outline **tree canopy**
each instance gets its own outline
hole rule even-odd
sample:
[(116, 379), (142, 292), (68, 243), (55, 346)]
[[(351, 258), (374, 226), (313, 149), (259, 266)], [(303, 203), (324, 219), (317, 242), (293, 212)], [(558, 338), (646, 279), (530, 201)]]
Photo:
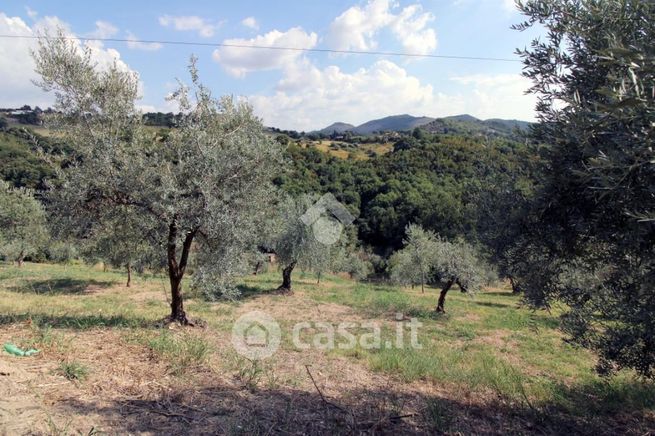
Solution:
[(536, 25), (546, 27), (547, 37), (533, 42), (530, 48), (519, 51), (525, 63), (525, 76), (533, 80), (532, 92), (539, 96), (538, 110), (540, 122), (534, 132), (535, 139), (546, 144), (540, 184), (526, 227), (528, 237), (522, 247), (527, 264), (523, 274), (527, 300), (536, 305), (548, 305), (555, 300), (564, 301), (569, 309), (564, 318), (564, 327), (574, 341), (600, 353), (599, 369), (606, 371), (624, 367), (634, 368), (644, 375), (652, 377), (655, 365), (655, 166), (653, 157), (655, 108), (655, 49), (655, 3), (641, 0), (575, 1), (534, 0), (520, 6), (528, 21), (516, 27), (521, 30)]
[(319, 273), (329, 268), (331, 252), (331, 246), (320, 241), (315, 235), (312, 226), (303, 221), (303, 217), (314, 205), (319, 198), (315, 196), (303, 195), (297, 198), (286, 197), (276, 209), (278, 213), (276, 220), (277, 228), (269, 245), (273, 248), (283, 273), (283, 281), (278, 290), (285, 292), (292, 292), (291, 275), (296, 266), (304, 270), (315, 270)]
[(72, 163), (59, 171), (56, 188), (51, 191), (49, 198), (53, 211), (62, 216), (59, 222), (66, 228), (83, 236), (102, 223), (120, 207), (128, 208), (139, 216), (134, 230), (165, 256), (171, 289), (171, 320), (189, 324), (183, 305), (181, 283), (187, 268), (193, 245), (197, 267), (193, 279), (194, 285), (203, 288), (214, 288), (245, 267), (239, 253), (250, 250), (254, 246), (258, 223), (268, 211), (272, 190), (271, 179), (282, 166), (282, 148), (265, 134), (262, 125), (248, 105), (227, 97), (216, 99), (199, 80), (194, 58), (190, 63), (191, 87), (182, 85), (172, 96), (184, 115), (177, 126), (165, 140), (159, 140), (143, 128), (141, 115), (135, 105), (138, 95), (138, 77), (114, 64), (102, 70), (92, 63), (90, 51), (65, 38), (43, 38), (34, 55), (43, 90), (56, 92), (56, 112), (49, 121), (73, 149)]
[(26, 188), (15, 188), (0, 179), (0, 253), (5, 259), (17, 262), (20, 267), (25, 258), (39, 253), (45, 246), (49, 237), (46, 225), (46, 217), (44, 208), (38, 200), (34, 198), (33, 191)]

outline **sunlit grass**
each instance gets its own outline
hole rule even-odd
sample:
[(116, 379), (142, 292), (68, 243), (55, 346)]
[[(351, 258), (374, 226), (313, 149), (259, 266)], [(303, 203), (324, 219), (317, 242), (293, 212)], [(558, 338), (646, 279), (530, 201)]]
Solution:
[[(520, 305), (520, 298), (504, 288), (490, 290), (471, 296), (453, 290), (448, 296), (445, 315), (434, 312), (439, 290), (428, 286), (423, 294), (419, 288), (400, 288), (386, 284), (359, 283), (340, 276), (324, 276), (319, 284), (312, 274), (294, 273), (295, 296), (281, 296), (274, 293), (282, 278), (277, 270), (245, 277), (240, 282), (241, 299), (211, 303), (188, 291), (185, 306), (189, 314), (206, 322), (207, 328), (199, 333), (168, 332), (159, 330), (156, 323), (169, 313), (167, 283), (163, 276), (151, 275), (135, 277), (131, 288), (125, 288), (124, 272), (77, 264), (65, 266), (27, 263), (23, 268), (0, 264), (0, 325), (29, 322), (32, 331), (21, 344), (66, 354), (67, 346), (60, 333), (68, 329), (75, 331), (103, 328), (124, 329), (128, 342), (139, 344), (169, 365), (173, 373), (181, 375), (185, 367), (202, 365), (210, 355), (227, 360), (230, 354), (223, 350), (213, 352), (208, 339), (213, 335), (229, 335), (241, 305), (260, 300), (262, 307), (273, 304), (293, 306), (296, 298), (304, 304), (329, 305), (348, 308), (357, 316), (379, 322), (383, 327), (383, 344), (394, 339), (394, 326), (397, 314), (420, 321), (419, 338), (422, 349), (385, 347), (367, 350), (359, 345), (353, 349), (326, 351), (325, 358), (345, 358), (378, 372), (409, 382), (426, 382), (458, 391), (488, 396), (530, 410), (548, 410), (552, 407), (570, 414), (587, 416), (631, 410), (651, 410), (655, 408), (655, 388), (626, 371), (611, 379), (602, 379), (593, 372), (595, 361), (591, 353), (566, 343), (558, 329), (558, 312), (532, 311)], [(290, 316), (278, 315), (282, 331), (291, 331), (294, 323), (311, 319), (312, 314), (301, 313)], [(449, 420), (447, 412), (434, 405), (435, 421)], [(240, 377), (252, 384), (259, 374), (249, 375), (245, 368), (239, 368)], [(295, 351), (291, 339), (283, 336), (282, 349)], [(232, 363), (224, 361), (224, 368), (230, 368)]]

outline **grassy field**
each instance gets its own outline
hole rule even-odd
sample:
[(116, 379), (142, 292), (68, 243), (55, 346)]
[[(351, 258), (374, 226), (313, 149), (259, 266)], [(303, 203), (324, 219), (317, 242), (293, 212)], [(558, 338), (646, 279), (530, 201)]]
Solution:
[(342, 159), (347, 159), (350, 157), (356, 160), (366, 160), (375, 155), (387, 154), (393, 150), (393, 143), (382, 143), (360, 144), (357, 145), (345, 143), (337, 141), (325, 140), (309, 142), (307, 146), (315, 147), (315, 148), (332, 156)]
[[(593, 374), (594, 359), (589, 353), (566, 344), (557, 329), (557, 314), (529, 311), (504, 287), (489, 289), (472, 297), (454, 292), (448, 297), (445, 316), (433, 314), (437, 290), (402, 289), (385, 285), (364, 284), (338, 277), (323, 278), (318, 285), (313, 277), (297, 274), (295, 294), (286, 296), (273, 293), (280, 279), (275, 271), (242, 279), (242, 298), (236, 301), (210, 303), (188, 294), (187, 313), (206, 322), (204, 327), (164, 327), (158, 322), (168, 313), (166, 278), (159, 276), (138, 277), (131, 288), (124, 288), (124, 275), (119, 271), (104, 272), (100, 267), (27, 264), (22, 268), (0, 264), (0, 340), (24, 347), (36, 347), (42, 351), (33, 357), (15, 357), (3, 352), (0, 362), (0, 426), (9, 434), (207, 434), (360, 434), (510, 433), (645, 434), (655, 429), (655, 387), (626, 371), (608, 380)], [(417, 333), (422, 349), (386, 347), (367, 349), (360, 345), (349, 349), (298, 349), (290, 338), (296, 322), (358, 323), (373, 322), (381, 327), (382, 345), (393, 340), (398, 319), (416, 318), (422, 324)], [(231, 345), (231, 328), (239, 316), (254, 310), (265, 311), (281, 325), (281, 348), (271, 357), (261, 361), (242, 358)], [(304, 334), (312, 335), (321, 329), (313, 324)]]

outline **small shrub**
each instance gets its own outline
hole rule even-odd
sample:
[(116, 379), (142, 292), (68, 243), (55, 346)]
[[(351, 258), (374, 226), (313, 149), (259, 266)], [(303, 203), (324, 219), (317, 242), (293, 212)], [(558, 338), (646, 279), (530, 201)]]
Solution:
[(69, 344), (61, 333), (54, 332), (51, 326), (46, 324), (41, 326), (39, 323), (33, 323), (31, 329), (31, 337), (27, 345), (28, 348), (35, 348), (44, 351), (44, 350), (57, 352), (61, 352), (65, 350)]
[(502, 401), (522, 403), (532, 409), (534, 409), (529, 397), (526, 387), (527, 378), (521, 372), (508, 363), (491, 355), (483, 355), (481, 357), (480, 364), (474, 369), (473, 374), (479, 376), (481, 384), (493, 390)]
[(166, 331), (157, 336), (146, 341), (146, 344), (151, 351), (161, 358), (168, 360), (173, 373), (178, 375), (184, 373), (187, 369), (205, 364), (207, 362), (211, 349), (208, 343), (203, 339), (188, 334), (178, 337)]
[(247, 362), (243, 362), (240, 366), (238, 372), (238, 378), (243, 382), (247, 389), (254, 391), (260, 383), (265, 372), (264, 367), (262, 366), (260, 361), (256, 359), (252, 360), (247, 359)]
[(58, 373), (63, 376), (69, 380), (74, 380), (83, 381), (87, 377), (89, 372), (88, 368), (84, 365), (78, 362), (74, 361), (68, 362), (61, 362), (58, 368)]
[(423, 414), (426, 422), (431, 431), (438, 433), (446, 433), (453, 427), (454, 415), (451, 409), (443, 399), (439, 398), (431, 398), (426, 401), (425, 410)]

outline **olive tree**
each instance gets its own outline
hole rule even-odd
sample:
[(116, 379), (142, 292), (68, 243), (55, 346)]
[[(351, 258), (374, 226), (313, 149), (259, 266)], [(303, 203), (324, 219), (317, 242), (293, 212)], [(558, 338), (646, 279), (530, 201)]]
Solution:
[(481, 257), (475, 248), (466, 242), (460, 240), (451, 242), (438, 238), (436, 251), (434, 255), (434, 261), (433, 270), (435, 275), (444, 283), (435, 310), (437, 312), (445, 312), (445, 302), (447, 294), (454, 284), (457, 284), (461, 292), (466, 293), (472, 293), (476, 292), (488, 281), (490, 268)]
[(364, 279), (370, 275), (373, 271), (373, 265), (371, 259), (373, 255), (362, 248), (357, 237), (357, 228), (354, 226), (349, 226), (344, 229), (338, 240), (329, 246), (329, 255), (325, 263), (318, 264), (314, 270), (320, 277), (320, 272), (343, 273), (347, 273), (351, 279), (358, 280)]
[(258, 222), (269, 211), (272, 188), (271, 180), (283, 163), (281, 147), (266, 135), (260, 120), (254, 116), (249, 105), (229, 97), (217, 98), (200, 82), (194, 57), (190, 63), (191, 87), (181, 85), (170, 97), (177, 102), (182, 113), (178, 124), (164, 140), (143, 128), (141, 114), (135, 106), (138, 96), (138, 77), (114, 64), (102, 70), (92, 62), (90, 51), (65, 38), (42, 38), (33, 54), (44, 91), (54, 91), (56, 113), (49, 123), (74, 150), (69, 164), (60, 170), (49, 200), (63, 225), (74, 232), (90, 234), (119, 208), (128, 208), (137, 218), (129, 229), (140, 235), (165, 257), (171, 292), (170, 321), (189, 324), (183, 303), (182, 283), (193, 250), (197, 264), (192, 283), (207, 291), (245, 267), (241, 254), (251, 248)]
[(390, 259), (390, 270), (392, 280), (404, 284), (421, 285), (421, 292), (424, 293), (424, 286), (430, 278), (435, 261), (435, 255), (437, 251), (438, 238), (434, 233), (428, 230), (424, 230), (421, 226), (413, 224), (409, 224), (405, 230), (404, 248), (395, 253)]
[[(653, 124), (655, 120), (655, 49), (655, 2), (640, 0), (530, 0), (519, 6), (528, 19), (516, 27), (521, 30), (534, 26), (544, 27), (548, 34), (520, 52), (524, 62), (524, 75), (533, 81), (532, 90), (540, 98), (537, 107), (539, 122), (534, 132), (535, 139), (546, 144), (542, 186), (537, 193), (532, 213), (535, 218), (530, 229), (531, 261), (522, 284), (529, 302), (542, 306), (562, 300), (568, 309), (564, 317), (564, 328), (573, 341), (599, 353), (599, 370), (608, 371), (627, 367), (651, 378), (655, 372), (655, 179)], [(545, 270), (549, 274), (534, 274)]]
[(134, 210), (123, 206), (117, 206), (90, 230), (86, 232), (85, 238), (82, 242), (82, 254), (87, 262), (94, 263), (100, 260), (105, 264), (117, 268), (123, 268), (126, 273), (126, 287), (131, 287), (132, 275), (133, 271), (143, 272), (146, 268), (153, 271), (162, 270), (166, 264), (166, 258), (162, 250), (155, 246), (139, 232), (139, 217)]
[(282, 283), (277, 290), (286, 293), (292, 292), (292, 272), (297, 267), (307, 270), (313, 270), (319, 273), (329, 269), (331, 250), (331, 245), (319, 241), (314, 233), (314, 228), (302, 219), (317, 201), (314, 196), (304, 195), (295, 199), (290, 197), (284, 198), (277, 209), (279, 213), (276, 218), (277, 226), (277, 231), (269, 245), (273, 248), (282, 271)]
[(36, 254), (44, 248), (48, 240), (48, 232), (46, 226), (46, 217), (44, 209), (40, 202), (35, 198), (32, 190), (25, 188), (15, 188), (0, 179), (0, 254), (7, 259), (16, 262), (19, 267), (23, 264), (25, 257)]
[(462, 292), (475, 292), (487, 281), (490, 269), (472, 246), (463, 241), (449, 242), (433, 232), (424, 229), (417, 225), (409, 224), (406, 229), (405, 246), (390, 257), (389, 262), (391, 279), (399, 283), (415, 285), (420, 283), (423, 291), (423, 284), (430, 282), (444, 282), (436, 308), (436, 312), (444, 312), (445, 301), (447, 294), (454, 284), (457, 284)]

